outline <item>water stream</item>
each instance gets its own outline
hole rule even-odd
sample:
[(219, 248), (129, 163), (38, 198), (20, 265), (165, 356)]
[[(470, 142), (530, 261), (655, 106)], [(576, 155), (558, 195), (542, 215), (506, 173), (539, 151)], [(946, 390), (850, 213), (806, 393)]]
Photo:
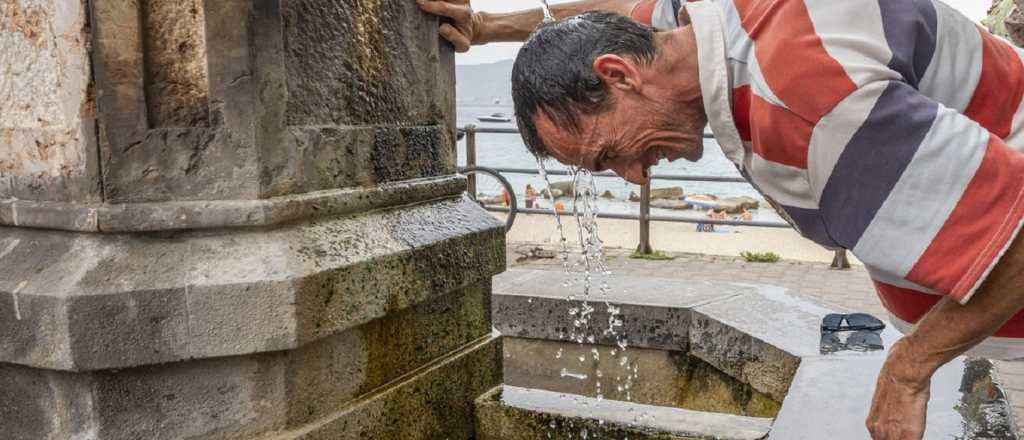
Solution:
[[(617, 364), (622, 371), (615, 372), (612, 384), (621, 395), (624, 391), (627, 401), (631, 400), (630, 390), (638, 373), (637, 365), (631, 363), (626, 351), (628, 345), (620, 307), (604, 299), (608, 325), (598, 335), (591, 323), (591, 317), (595, 311), (590, 298), (596, 276), (599, 280), (597, 289), (600, 297), (607, 298), (608, 286), (607, 277), (611, 273), (605, 268), (603, 243), (599, 236), (597, 220), (598, 208), (598, 192), (593, 175), (588, 170), (573, 168), (571, 174), (572, 182), (571, 211), (576, 223), (579, 257), (575, 262), (570, 263), (570, 250), (561, 218), (561, 214), (543, 160), (538, 158), (538, 170), (546, 186), (549, 203), (555, 218), (559, 239), (559, 257), (566, 272), (581, 274), (579, 290), (574, 290), (573, 281), (567, 281), (564, 285), (568, 293), (569, 317), (573, 323), (568, 338), (579, 344), (595, 344), (598, 338), (614, 341), (615, 346), (608, 350), (608, 355), (619, 358)], [(590, 354), (595, 366), (593, 373), (597, 379), (595, 394), (599, 402), (603, 399), (602, 379), (605, 375), (597, 365), (601, 355), (601, 346), (593, 345)], [(547, 0), (539, 0), (545, 23), (556, 21)], [(587, 376), (562, 369), (562, 377), (568, 380), (585, 378)], [(586, 439), (590, 436), (585, 428), (579, 432), (579, 438)], [(578, 360), (582, 364), (587, 361), (587, 356), (581, 355)], [(561, 350), (556, 357), (561, 357)]]
[(540, 0), (541, 6), (542, 11), (544, 15), (543, 23), (556, 21), (556, 19), (552, 13), (549, 5), (547, 0)]
[[(609, 289), (606, 278), (612, 273), (605, 268), (603, 242), (600, 238), (597, 221), (599, 192), (592, 174), (584, 169), (572, 169), (571, 213), (576, 223), (577, 240), (579, 244), (578, 258), (570, 261), (571, 252), (561, 218), (562, 212), (557, 207), (544, 162), (538, 159), (538, 171), (547, 186), (546, 193), (555, 218), (559, 239), (559, 257), (566, 272), (578, 275), (563, 285), (567, 292), (568, 313), (572, 323), (567, 338), (579, 344), (596, 344), (599, 338), (603, 341), (613, 341), (615, 345), (606, 351), (607, 355), (617, 359), (616, 364), (621, 371), (603, 372), (597, 365), (605, 347), (593, 345), (588, 354), (595, 367), (593, 374), (596, 378), (594, 393), (599, 402), (604, 398), (603, 386), (610, 385), (628, 401), (632, 400), (630, 390), (638, 374), (637, 365), (629, 360), (627, 336), (623, 328), (624, 321), (620, 307), (606, 300)], [(607, 318), (607, 327), (603, 327), (600, 322), (592, 322), (595, 310), (594, 301), (603, 301)], [(562, 377), (568, 380), (581, 379), (580, 374), (563, 370)], [(578, 360), (582, 365), (588, 361), (588, 356), (580, 355)], [(597, 298), (590, 297), (596, 288)], [(580, 432), (580, 438), (586, 438), (586, 433)], [(604, 380), (606, 375), (614, 379), (609, 381)], [(559, 351), (557, 358), (562, 357)]]

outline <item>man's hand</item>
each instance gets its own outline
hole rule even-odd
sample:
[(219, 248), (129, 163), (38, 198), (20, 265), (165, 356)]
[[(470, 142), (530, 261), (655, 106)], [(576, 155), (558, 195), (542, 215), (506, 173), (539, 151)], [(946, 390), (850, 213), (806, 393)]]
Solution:
[[(416, 0), (419, 7), (425, 12), (449, 19), (451, 23), (442, 23), (439, 29), (440, 35), (452, 44), (457, 52), (467, 52), (471, 46), (496, 42), (521, 42), (526, 40), (530, 34), (542, 21), (544, 16), (540, 8), (535, 8), (506, 13), (490, 13), (473, 11), (469, 0)], [(581, 0), (573, 2), (560, 3), (552, 6), (552, 13), (559, 19), (574, 16), (590, 10), (606, 11), (628, 16), (636, 4), (638, 0)]]
[(479, 38), (482, 34), (483, 24), (482, 16), (472, 9), (469, 0), (417, 0), (418, 6), (425, 12), (450, 19), (452, 23), (442, 23), (439, 28), (440, 35), (452, 44), (457, 52), (467, 52), (472, 44), (480, 44)]
[(912, 363), (909, 357), (903, 355), (907, 348), (907, 339), (902, 339), (894, 345), (878, 377), (874, 396), (866, 424), (873, 440), (919, 440), (923, 438), (926, 421), (926, 410), (930, 392), (930, 381), (932, 372)]

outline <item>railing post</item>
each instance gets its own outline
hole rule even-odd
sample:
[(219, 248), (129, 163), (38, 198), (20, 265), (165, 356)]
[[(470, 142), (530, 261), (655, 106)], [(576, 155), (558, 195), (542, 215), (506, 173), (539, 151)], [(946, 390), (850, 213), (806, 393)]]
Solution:
[(650, 181), (641, 187), (640, 208), (639, 224), (640, 228), (639, 235), (639, 244), (637, 250), (639, 254), (651, 254), (653, 250), (650, 243)]
[[(473, 124), (468, 124), (465, 126), (466, 140), (466, 167), (474, 167), (476, 164), (476, 126)], [(467, 178), (467, 192), (474, 197), (476, 197), (476, 186), (475, 175), (469, 175)]]
[(830, 268), (835, 269), (849, 269), (851, 266), (848, 260), (846, 250), (844, 249), (839, 249), (834, 251), (834, 258), (831, 264)]

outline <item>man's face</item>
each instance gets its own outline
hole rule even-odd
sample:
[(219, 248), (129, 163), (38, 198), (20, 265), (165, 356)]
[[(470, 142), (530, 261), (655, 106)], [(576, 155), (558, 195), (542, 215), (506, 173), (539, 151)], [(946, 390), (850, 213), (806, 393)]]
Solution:
[(538, 133), (550, 152), (558, 161), (593, 171), (611, 170), (624, 179), (635, 184), (646, 184), (650, 179), (650, 168), (664, 158), (671, 162), (682, 158), (692, 161), (700, 160), (703, 152), (703, 129), (707, 122), (702, 108), (689, 108), (661, 100), (672, 100), (671, 91), (667, 91), (661, 96), (644, 96), (632, 94), (619, 94), (608, 109), (596, 115), (580, 117), (580, 130), (563, 129), (541, 112), (534, 118)]

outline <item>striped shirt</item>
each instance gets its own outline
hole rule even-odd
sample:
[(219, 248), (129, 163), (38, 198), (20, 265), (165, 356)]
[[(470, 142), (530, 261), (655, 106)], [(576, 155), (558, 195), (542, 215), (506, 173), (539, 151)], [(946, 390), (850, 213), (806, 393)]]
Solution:
[[(850, 249), (865, 265), (893, 322), (905, 332), (945, 295), (966, 304), (1020, 230), (1024, 214), (1024, 128), (1024, 52), (983, 29), (947, 5), (935, 0), (711, 0), (685, 3), (697, 40), (701, 88), (709, 123), (724, 153), (802, 235), (826, 247)], [(1003, 358), (1024, 357), (1024, 316), (1021, 312), (974, 353)], [(677, 5), (670, 0), (644, 0), (634, 9), (633, 18), (663, 30), (676, 27)]]

